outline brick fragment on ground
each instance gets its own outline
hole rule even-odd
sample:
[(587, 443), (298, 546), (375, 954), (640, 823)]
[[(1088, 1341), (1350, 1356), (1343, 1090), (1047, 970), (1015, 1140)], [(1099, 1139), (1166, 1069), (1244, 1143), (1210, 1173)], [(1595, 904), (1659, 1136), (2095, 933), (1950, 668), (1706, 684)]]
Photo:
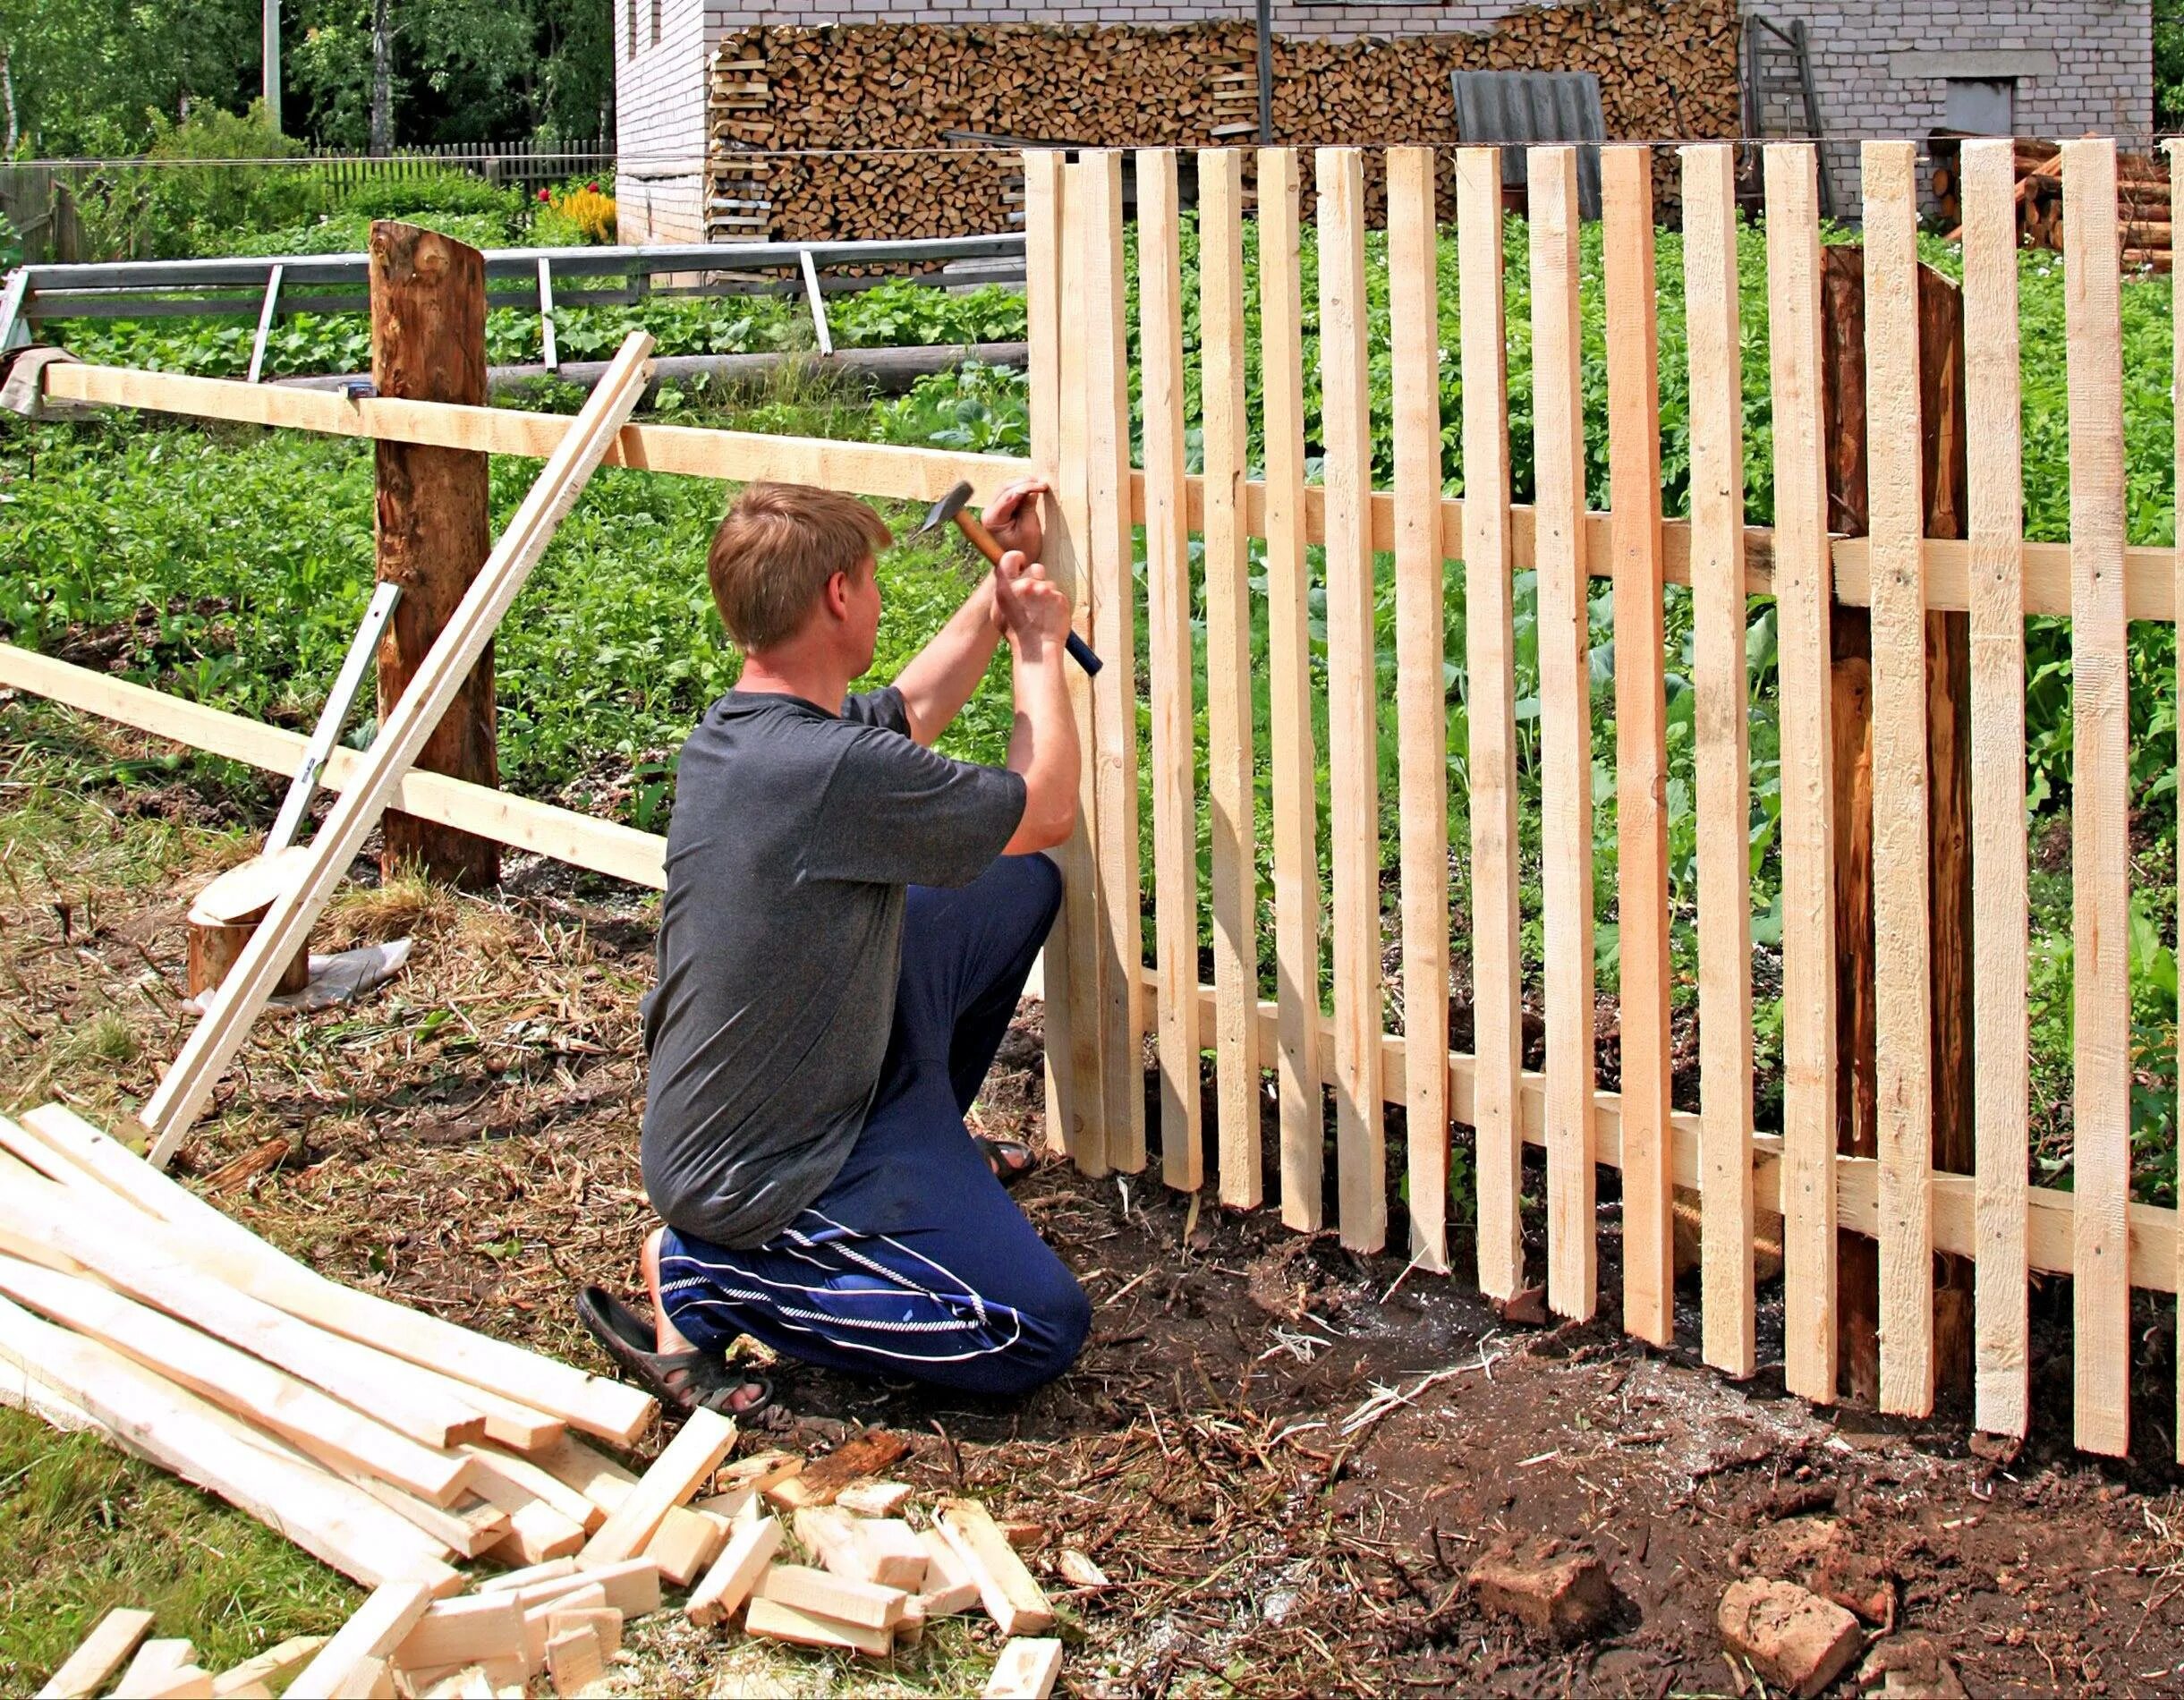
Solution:
[(1881, 1560), (1840, 1543), (1823, 1554), (1814, 1564), (1810, 1581), (1814, 1591), (1876, 1627), (1888, 1628), (1893, 1626), (1896, 1602), (1894, 1578)]
[(1933, 1636), (1921, 1632), (1911, 1632), (1890, 1637), (1876, 1645), (1862, 1664), (1857, 1679), (1860, 1688), (1877, 1692), (1887, 1700), (1968, 1700), (1967, 1693), (1943, 1645)]
[(1529, 1628), (1568, 1644), (1593, 1638), (1605, 1631), (1614, 1613), (1615, 1594), (1604, 1565), (1591, 1554), (1576, 1553), (1556, 1559), (1525, 1561), (1509, 1555), (1488, 1556), (1473, 1568), (1467, 1577), (1482, 1608), (1492, 1613), (1514, 1618)]
[(1809, 1700), (1839, 1675), (1857, 1652), (1862, 1636), (1857, 1620), (1848, 1610), (1797, 1585), (1780, 1581), (1746, 1579), (1731, 1584), (1721, 1601), (1716, 1622), (1725, 1645), (1733, 1655), (1743, 1658), (1763, 1681)]

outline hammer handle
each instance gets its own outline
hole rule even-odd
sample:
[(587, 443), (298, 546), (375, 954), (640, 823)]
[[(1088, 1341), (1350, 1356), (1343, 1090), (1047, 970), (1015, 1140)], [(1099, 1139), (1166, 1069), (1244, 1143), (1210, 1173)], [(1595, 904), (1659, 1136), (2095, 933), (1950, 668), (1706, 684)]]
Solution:
[[(966, 509), (958, 511), (954, 516), (955, 522), (968, 540), (997, 569), (1005, 551), (980, 518)], [(1100, 658), (1078, 634), (1072, 631), (1067, 635), (1066, 650), (1089, 676), (1097, 676), (1103, 665)]]

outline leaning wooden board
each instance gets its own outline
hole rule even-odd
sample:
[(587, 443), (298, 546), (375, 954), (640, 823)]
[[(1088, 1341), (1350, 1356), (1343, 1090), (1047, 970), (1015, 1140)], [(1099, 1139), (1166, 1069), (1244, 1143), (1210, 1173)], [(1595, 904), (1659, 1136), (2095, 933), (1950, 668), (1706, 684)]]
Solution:
[(279, 978), (451, 701), (592, 472), (601, 463), (644, 392), (652, 338), (634, 330), (540, 474), (398, 705), (382, 725), (353, 790), (344, 791), (313, 840), (310, 863), (301, 881), (278, 897), (141, 1112), (151, 1161), (163, 1167), (207, 1101)]

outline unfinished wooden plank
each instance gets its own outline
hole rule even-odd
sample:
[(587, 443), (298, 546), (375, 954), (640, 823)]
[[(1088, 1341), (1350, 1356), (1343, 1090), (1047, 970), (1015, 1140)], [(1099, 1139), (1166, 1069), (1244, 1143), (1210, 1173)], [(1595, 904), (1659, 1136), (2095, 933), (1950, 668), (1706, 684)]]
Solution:
[(1081, 294), (1085, 353), (1086, 478), (1095, 648), (1105, 665), (1092, 684), (1097, 815), (1094, 828), (1103, 939), (1100, 994), (1107, 1160), (1113, 1169), (1134, 1174), (1145, 1165), (1142, 1016), (1135, 989), (1142, 956), (1134, 595), (1121, 154), (1104, 149), (1085, 154), (1078, 183), (1087, 200)]
[(576, 1577), (573, 1585), (580, 1585), (590, 1578), (579, 1575), (579, 1568), (573, 1556), (541, 1562), (481, 1579), (476, 1584), (479, 1593), (516, 1592), (540, 1585)]
[(24, 1114), (21, 1125), (81, 1175), (174, 1228), (184, 1229), (200, 1266), (220, 1279), (321, 1328), (458, 1381), (495, 1391), (625, 1446), (642, 1434), (657, 1411), (657, 1401), (636, 1388), (587, 1373), (558, 1361), (342, 1285), (304, 1268), (64, 1106), (51, 1103)]
[[(1028, 419), (1031, 463), (1058, 493), (1061, 488), (1058, 464), (1061, 411), (1062, 173), (1066, 157), (1057, 150), (1037, 150), (1025, 157), (1025, 207)], [(1044, 1013), (1044, 1090), (1048, 1148), (1067, 1153), (1077, 1141), (1074, 1128), (1081, 1109), (1071, 1065), (1067, 910), (1090, 899), (1081, 860), (1086, 841), (1079, 831), (1056, 854), (1064, 874), (1064, 910), (1050, 932), (1041, 963), (1046, 983), (1058, 989)], [(1046, 518), (1048, 570), (1067, 592), (1073, 591), (1075, 573), (1065, 575), (1058, 498), (1050, 498)]]
[(557, 1636), (573, 1628), (589, 1628), (598, 1636), (603, 1653), (609, 1655), (619, 1650), (623, 1641), (624, 1625), (622, 1613), (610, 1606), (565, 1607), (557, 1605), (548, 1617), (549, 1635)]
[(884, 1658), (892, 1651), (893, 1636), (890, 1630), (868, 1628), (814, 1615), (763, 1597), (751, 1600), (744, 1615), (746, 1634), (821, 1649), (854, 1652), (867, 1657)]
[(1038, 1634), (1052, 1626), (1055, 1617), (1045, 1595), (984, 1507), (973, 1500), (943, 1500), (935, 1512), (934, 1523), (977, 1582), (986, 1610), (1007, 1635)]
[(936, 1528), (929, 1527), (919, 1532), (920, 1540), (927, 1553), (928, 1566), (924, 1591), (919, 1595), (920, 1605), (928, 1617), (956, 1615), (980, 1602), (981, 1594), (977, 1579), (951, 1543)]
[(1881, 1404), (1883, 1410), (1918, 1416), (1931, 1410), (1933, 1393), (1933, 1239), (1928, 1199), (1931, 1128), (1927, 747), (1920, 398), (1918, 386), (1915, 160), (1911, 143), (1863, 144), (1865, 240), (1867, 429), (1872, 580), (1874, 855), (1878, 1157), (1881, 1177)]
[(850, 1578), (803, 1565), (775, 1565), (761, 1577), (754, 1597), (772, 1601), (819, 1616), (870, 1628), (890, 1629), (901, 1619), (909, 1602), (909, 1594), (901, 1588)]
[(151, 1136), (148, 1155), (156, 1167), (164, 1165), (207, 1101), (275, 984), (388, 803), (395, 786), (454, 699), (504, 614), (644, 391), (651, 337), (633, 330), (568, 434), (549, 459), (395, 710), (385, 718), (353, 789), (343, 792), (312, 840), (312, 856), (303, 880), (276, 900), (139, 1117)]
[[(1447, 1051), (1449, 1029), (1448, 772), (1444, 613), (1446, 547), (1442, 534), (1438, 263), (1433, 149), (1398, 147), (1388, 151), (1388, 257), (1395, 472), (1399, 842), (1405, 1041), (1408, 1050), (1428, 1057)], [(1407, 1075), (1405, 1099), (1410, 1256), (1422, 1268), (1446, 1271), (1449, 1129), (1447, 1071), (1422, 1067)]]
[(268, 1364), (91, 1280), (82, 1280), (9, 1256), (0, 1256), (0, 1290), (199, 1394), (287, 1438), (324, 1464), (344, 1464), (410, 1491), (436, 1506), (452, 1506), (470, 1487), (471, 1462), (414, 1441)]
[(287, 1638), (215, 1677), (213, 1685), (216, 1700), (228, 1700), (258, 1685), (273, 1691), (285, 1691), (291, 1684), (295, 1674), (307, 1665), (329, 1637), (323, 1636), (304, 1636)]
[(355, 1613), (339, 1628), (295, 1679), (291, 1690), (301, 1696), (331, 1694), (343, 1687), (367, 1661), (390, 1659), (434, 1603), (431, 1591), (419, 1583), (397, 1581), (377, 1587)]
[(7, 1301), (0, 1300), (0, 1363), (57, 1392), (94, 1427), (118, 1445), (225, 1499), (332, 1567), (370, 1585), (403, 1577), (425, 1580), (438, 1594), (455, 1592), (462, 1577), (444, 1562), (448, 1550), (370, 1498), (230, 1414), (143, 1370), (107, 1347), (52, 1326)]
[(2129, 778), (2127, 629), (2122, 582), (2126, 511), (2114, 142), (2082, 140), (2063, 143), (2065, 294), (2069, 422), (2073, 718), (2071, 838), (2073, 965), (2074, 1442), (2080, 1449), (2121, 1457), (2129, 1449), (2130, 1307), (2127, 1211), (2130, 1195)]
[[(1093, 684), (1079, 668), (1068, 670), (1072, 711), (1085, 753), (1080, 771), (1078, 820), (1061, 853), (1066, 899), (1057, 934), (1061, 948), (1048, 965), (1048, 985), (1067, 993), (1047, 1000), (1066, 1009), (1054, 1043), (1067, 1042), (1072, 1087), (1056, 1104), (1063, 1147), (1082, 1172), (1095, 1178), (1109, 1172), (1104, 1017), (1105, 949), (1097, 848), (1099, 788)], [(1041, 466), (1056, 487), (1058, 525), (1047, 532), (1049, 569), (1073, 597), (1073, 630), (1096, 642), (1088, 475), (1090, 454), (1086, 338), (1080, 328), (1082, 280), (1090, 262), (1092, 191), (1085, 164), (1068, 165), (1062, 177), (1061, 258), (1055, 333), (1059, 349), (1051, 363), (1058, 374), (1053, 461)]]
[(546, 1662), (555, 1693), (560, 1696), (574, 1696), (586, 1690), (605, 1673), (605, 1654), (597, 1631), (587, 1626), (550, 1634), (546, 1649)]
[(90, 1700), (147, 1637), (154, 1619), (150, 1611), (117, 1607), (108, 1611), (38, 1692), (37, 1700)]
[(727, 1520), (684, 1505), (670, 1507), (644, 1548), (644, 1554), (656, 1563), (665, 1582), (687, 1590), (705, 1571), (727, 1545), (731, 1529)]
[(860, 1568), (873, 1583), (914, 1593), (922, 1586), (928, 1560), (924, 1549), (907, 1522), (897, 1518), (867, 1518), (859, 1520), (854, 1530)]
[[(1585, 536), (1585, 458), (1574, 160), (1556, 158), (1535, 166), (1542, 213), (1531, 223), (1534, 366), (1535, 554), (1538, 575), (1542, 842), (1547, 1047), (1549, 1304), (1563, 1314), (1589, 1318), (1597, 1304), (1594, 1243), (1595, 1163), (1593, 1115), (1594, 974), (1589, 587)], [(1494, 1029), (1491, 1068), (1495, 1116), (1516, 1117), (1516, 1034)], [(1513, 1179), (1506, 1153), (1497, 1157), (1497, 1193)], [(1496, 946), (1506, 931), (1497, 907)], [(1497, 970), (1497, 988), (1516, 970)]]
[(1386, 1151), (1377, 1064), (1381, 1030), (1377, 676), (1374, 641), (1375, 574), (1369, 507), (1372, 447), (1368, 368), (1363, 153), (1354, 148), (1317, 150), (1319, 314), (1325, 524), (1325, 602), (1329, 651), (1330, 834), (1332, 856), (1333, 1078), (1337, 1126), (1339, 1233), (1343, 1245), (1362, 1253), (1380, 1251), (1386, 1240)]
[(560, 1419), (484, 1388), (468, 1388), (462, 1393), (465, 1402), (475, 1405), (486, 1417), (485, 1439), (515, 1452), (528, 1454), (543, 1450), (565, 1438), (567, 1425)]
[(516, 1457), (489, 1447), (469, 1445), (461, 1449), (479, 1479), (489, 1478), (506, 1485), (513, 1493), (544, 1501), (588, 1534), (596, 1530), (608, 1514), (608, 1509), (530, 1458)]
[(1685, 228), (1686, 317), (1689, 359), (1691, 556), (1695, 636), (1694, 683), (1702, 1109), (1701, 1150), (1703, 1353), (1707, 1364), (1741, 1379), (1757, 1368), (1752, 1158), (1754, 1084), (1748, 723), (1741, 354), (1734, 157), (1729, 145), (1712, 144), (1681, 149)]
[(1291, 149), (1262, 149), (1257, 162), (1262, 429), (1266, 471), (1265, 499), (1277, 999), (1280, 1012), (1278, 1091), (1281, 1135), (1282, 1220), (1293, 1229), (1317, 1233), (1323, 1222), (1324, 1134), (1320, 1054), (1321, 887), (1317, 854), (1317, 811), (1305, 549), (1298, 160)]
[(1208, 769), (1217, 1102), (1220, 1203), (1232, 1208), (1256, 1209), (1263, 1201), (1258, 997), (1257, 886), (1251, 598), (1245, 489), (1248, 460), (1241, 149), (1218, 149), (1199, 151), (1200, 349), (1202, 427)]
[(1623, 1119), (1625, 1328), (1652, 1344), (1669, 1345), (1674, 1335), (1669, 1074), (1669, 1012), (1672, 967), (1669, 948), (1663, 604), (1657, 322), (1650, 149), (1603, 149), (1610, 479), (1612, 504), (1620, 1056)]
[(1810, 144), (1769, 144), (1764, 156), (1775, 500), (1773, 540), (1777, 619), (1783, 972), (1784, 1132), (1780, 1201), (1784, 1217), (1785, 1380), (1793, 1393), (1831, 1403), (1836, 1395), (1836, 1146), (1832, 758), (1830, 715), (1831, 601), (1820, 370), (1820, 274), (1816, 153)]
[(580, 1560), (587, 1569), (616, 1563), (638, 1556), (670, 1508), (684, 1502), (711, 1475), (735, 1441), (735, 1423), (710, 1410), (692, 1411), (681, 1430), (623, 1502), (595, 1532), (582, 1550)]
[(13, 1187), (0, 1218), (0, 1249), (47, 1264), (55, 1254), (81, 1265), (141, 1302), (167, 1312), (363, 1410), (372, 1410), (387, 1426), (428, 1447), (443, 1448), (483, 1432), (484, 1418), (476, 1409), (440, 1391), (446, 1384), (419, 1368), (329, 1334), (201, 1273), (176, 1234), (121, 1204), (44, 1182), (26, 1178)]
[(488, 1551), (489, 1555), (510, 1564), (533, 1566), (580, 1553), (585, 1543), (584, 1526), (546, 1502), (498, 1481), (480, 1483), (481, 1492), (508, 1516), (508, 1533)]
[[(2184, 355), (2172, 344), (2172, 428), (2176, 435), (2177, 474), (2184, 477), (2184, 430), (2173, 422), (2184, 421)], [(2173, 215), (2184, 218), (2184, 169), (2180, 169), (2179, 142), (2173, 139), (2163, 145), (2170, 159)], [(2184, 1353), (2178, 1354), (2177, 1420), (2174, 1425), (2177, 1458), (2184, 1461)], [(2184, 646), (2178, 650), (2179, 701), (2184, 701)], [(2184, 271), (2178, 271), (2172, 265), (2172, 289), (2184, 297)], [(2184, 592), (2184, 553), (2180, 553), (2176, 578), (2177, 590)], [(2184, 987), (2180, 987), (2179, 1033), (2184, 1035)], [(2184, 749), (2180, 749), (2177, 780), (2184, 788)], [(2178, 314), (2176, 301), (2172, 299), (2172, 325), (2184, 324), (2184, 315)], [(2184, 905), (2184, 868), (2180, 868), (2179, 880), (2180, 905)], [(2184, 1266), (2175, 1275), (2180, 1292), (2184, 1292)], [(2178, 1338), (2184, 1338), (2184, 1320), (2177, 1322)], [(2184, 1319), (2184, 1302), (2180, 1302), (2176, 1315)], [(2184, 906), (2180, 906), (2180, 923), (2184, 925)], [(2129, 577), (2127, 564), (2126, 594), (2129, 599)], [(2178, 606), (2184, 607), (2184, 596), (2178, 597)], [(2184, 489), (2184, 480), (2174, 487)]]
[(596, 1587), (604, 1596), (604, 1605), (618, 1611), (630, 1621), (659, 1610), (661, 1593), (659, 1568), (649, 1557), (640, 1557), (594, 1568), (580, 1568), (574, 1574), (536, 1583), (514, 1592), (527, 1613), (545, 1605), (562, 1610), (583, 1608), (591, 1603), (589, 1592)]
[(1975, 1419), (1982, 1431), (2023, 1436), (2028, 1424), (2028, 1309), (2026, 1242), (2029, 1026), (2027, 995), (2028, 871), (2024, 818), (2026, 795), (2020, 387), (2014, 146), (2007, 140), (1973, 140), (1961, 146), (1964, 242), (1963, 318), (1966, 344), (1968, 534), (1975, 554), (1969, 621), (1971, 720), (1976, 1192)]
[(719, 1622), (743, 1608), (756, 1584), (778, 1550), (784, 1534), (779, 1522), (771, 1517), (764, 1517), (736, 1530), (724, 1552), (690, 1595), (684, 1611), (690, 1620), (701, 1626)]
[(535, 1672), (546, 1665), (549, 1643), (557, 1633), (555, 1620), (557, 1613), (606, 1608), (605, 1590), (595, 1583), (589, 1583), (554, 1599), (528, 1607), (523, 1612), (523, 1659), (527, 1669)]
[(146, 1640), (132, 1657), (116, 1684), (116, 1694), (120, 1700), (144, 1696), (164, 1685), (178, 1672), (193, 1665), (195, 1652), (193, 1642), (186, 1638), (171, 1637)]
[(394, 1648), (391, 1656), (396, 1665), (412, 1671), (523, 1655), (523, 1612), (515, 1597), (503, 1591), (434, 1602)]
[(1064, 1647), (1059, 1639), (1017, 1637), (1007, 1642), (982, 1692), (987, 1700), (1048, 1700), (1059, 1676)]
[(1161, 990), (1157, 1012), (1162, 1175), (1169, 1187), (1195, 1192), (1204, 1177), (1200, 1083), (1200, 1034), (1197, 1018), (1198, 897), (1192, 593), (1185, 477), (1184, 370), (1181, 258), (1177, 157), (1172, 149), (1137, 152), (1141, 385), (1145, 471), (1148, 678), (1151, 697), (1156, 956)]

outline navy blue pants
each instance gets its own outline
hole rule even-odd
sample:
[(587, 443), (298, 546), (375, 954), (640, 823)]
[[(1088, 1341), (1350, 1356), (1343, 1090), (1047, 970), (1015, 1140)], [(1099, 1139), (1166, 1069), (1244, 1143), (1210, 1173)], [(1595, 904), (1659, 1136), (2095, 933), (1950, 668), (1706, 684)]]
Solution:
[(700, 1348), (720, 1350), (744, 1333), (792, 1357), (841, 1371), (908, 1378), (982, 1394), (1018, 1395), (1060, 1375), (1076, 1357), (1090, 1327), (1090, 1305), (1079, 1285), (1000, 1186), (963, 1119), (990, 1067), (1060, 900), (1060, 877), (1050, 860), (1038, 855), (998, 858), (973, 884), (956, 889), (909, 887), (894, 1024), (875, 1098), (855, 1146), (834, 1182), (784, 1232), (755, 1250), (726, 1249), (669, 1228), (660, 1249), (661, 1293), (672, 1324)]

